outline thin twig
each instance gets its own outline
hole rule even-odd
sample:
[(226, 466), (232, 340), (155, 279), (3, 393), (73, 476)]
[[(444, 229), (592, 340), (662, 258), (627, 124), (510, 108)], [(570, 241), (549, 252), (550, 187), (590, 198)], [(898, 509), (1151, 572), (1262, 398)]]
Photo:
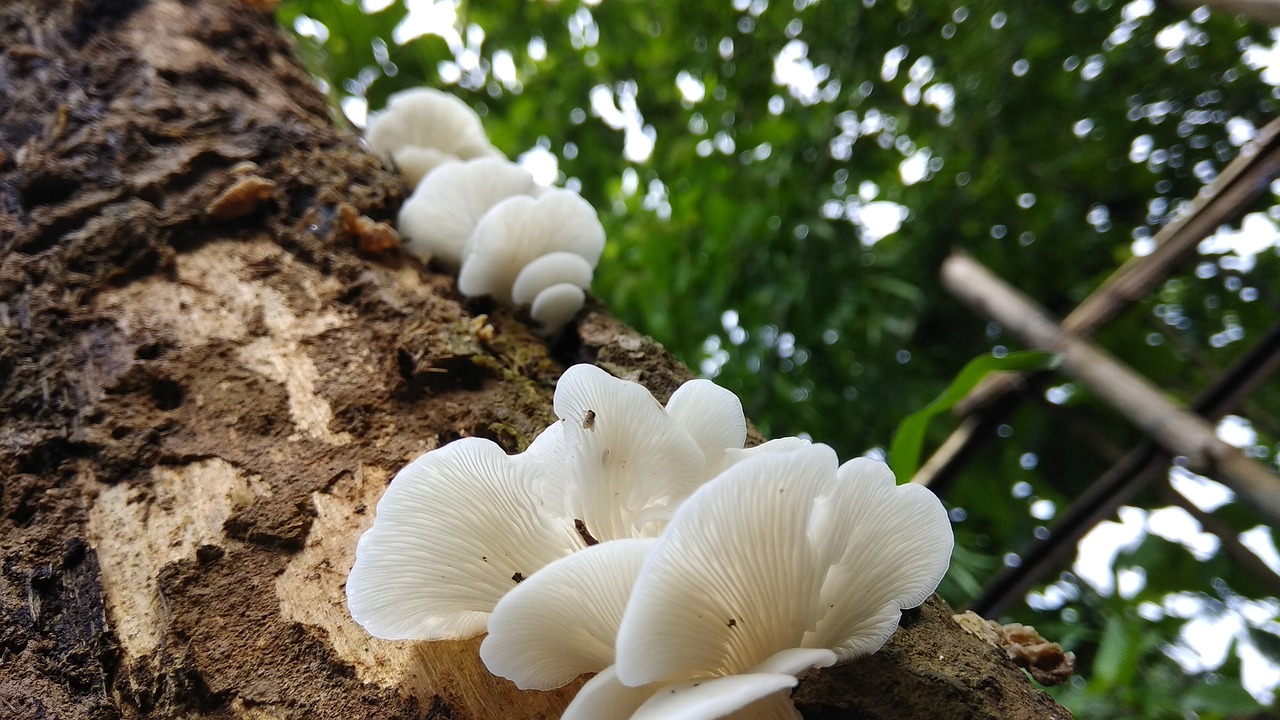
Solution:
[[(1199, 242), (1225, 223), (1233, 221), (1242, 215), (1252, 201), (1261, 195), (1280, 174), (1280, 122), (1280, 117), (1268, 123), (1211, 184), (1203, 188), (1188, 210), (1162, 228), (1155, 237), (1156, 250), (1148, 256), (1129, 259), (1063, 321), (1063, 328), (1078, 335), (1088, 335), (1149, 292), (1178, 266), (1194, 254)], [(1012, 372), (992, 375), (977, 386), (956, 408), (956, 415), (963, 417), (988, 409), (996, 398), (1007, 394), (1017, 386)], [(942, 447), (925, 465), (934, 468), (936, 476), (947, 474), (957, 465), (956, 458), (971, 455), (973, 445), (986, 436), (957, 429)], [(998, 418), (1008, 413), (992, 411)]]
[[(1134, 449), (1073, 500), (1054, 522), (1046, 539), (1033, 541), (1019, 553), (1021, 561), (1018, 567), (1006, 569), (989, 582), (969, 608), (986, 616), (998, 615), (1020, 599), (1036, 584), (1064, 565), (1080, 539), (1098, 523), (1112, 516), (1116, 509), (1136, 496), (1146, 485), (1166, 474), (1172, 458), (1150, 441)], [(1276, 322), (1245, 355), (1240, 358), (1194, 401), (1192, 409), (1208, 421), (1215, 422), (1235, 410), (1264, 382), (1280, 368), (1280, 322)]]
[(1042, 309), (967, 255), (955, 252), (943, 263), (942, 280), (951, 293), (981, 314), (1000, 323), (1032, 347), (1059, 353), (1062, 357), (1061, 369), (1083, 383), (1097, 396), (1121, 413), (1169, 452), (1186, 458), (1190, 470), (1217, 478), (1235, 490), (1270, 522), (1280, 522), (1280, 478), (1216, 436), (1214, 427), (1203, 418), (1174, 404), (1151, 382), (1087, 340), (1069, 334)]
[(1252, 577), (1266, 587), (1268, 592), (1274, 596), (1280, 596), (1280, 576), (1265, 563), (1260, 557), (1241, 542), (1236, 532), (1219, 518), (1201, 509), (1181, 493), (1171, 488), (1166, 488), (1167, 492), (1161, 493), (1169, 502), (1182, 508), (1200, 523), (1203, 529), (1219, 538), (1223, 551)]

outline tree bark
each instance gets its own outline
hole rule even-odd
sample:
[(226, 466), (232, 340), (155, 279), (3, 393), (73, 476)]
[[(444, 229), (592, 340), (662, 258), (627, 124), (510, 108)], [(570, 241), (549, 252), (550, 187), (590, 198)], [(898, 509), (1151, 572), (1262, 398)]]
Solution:
[[(478, 642), (394, 643), (371, 639), (348, 618), (342, 590), (358, 538), (391, 474), (417, 454), (461, 436), (487, 436), (514, 453), (552, 419), (549, 394), (565, 365), (585, 360), (646, 384), (662, 399), (691, 374), (657, 344), (593, 309), (551, 350), (511, 312), (459, 296), (452, 281), (400, 253), (386, 224), (405, 193), (401, 181), (328, 120), (328, 109), (261, 2), (154, 0), (30, 0), (0, 8), (0, 518), (0, 716), (23, 718), (555, 718), (576, 689), (524, 693), (487, 673), (475, 654)], [(996, 650), (960, 631), (937, 600), (905, 615), (904, 627), (880, 654), (812, 677), (796, 694), (807, 717), (928, 718), (1068, 717)]]

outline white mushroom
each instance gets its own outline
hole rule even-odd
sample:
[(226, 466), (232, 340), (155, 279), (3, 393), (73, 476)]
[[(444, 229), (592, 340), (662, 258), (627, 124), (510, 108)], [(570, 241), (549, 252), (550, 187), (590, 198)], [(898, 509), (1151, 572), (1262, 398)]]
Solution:
[(779, 453), (792, 452), (811, 446), (811, 441), (796, 437), (784, 437), (767, 441), (761, 445), (749, 448), (726, 447), (721, 454), (721, 463), (709, 472), (709, 475), (714, 476), (719, 474), (733, 465), (763, 453)]
[(753, 673), (704, 678), (676, 683), (629, 687), (618, 681), (615, 666), (610, 666), (585, 683), (562, 715), (560, 720), (596, 720), (603, 717), (637, 720), (713, 720), (720, 717), (735, 720), (800, 720), (800, 715), (796, 710), (787, 691), (798, 683), (792, 675), (772, 673)]
[(690, 680), (661, 687), (631, 715), (631, 720), (714, 720), (718, 718), (731, 718), (735, 720), (799, 720), (800, 716), (790, 699), (788, 691), (798, 683), (797, 679), (791, 675), (771, 673), (747, 673), (721, 677)]
[(601, 718), (628, 718), (654, 695), (657, 686), (628, 687), (619, 682), (616, 675), (616, 666), (609, 665), (584, 684), (561, 716), (561, 720), (597, 720)]
[(412, 145), (405, 145), (391, 152), (389, 156), (395, 166), (410, 187), (416, 187), (427, 176), (443, 164), (464, 159), (463, 155), (478, 157), (490, 156), (489, 152), (470, 152), (463, 150), (456, 152), (448, 152), (432, 147)]
[(669, 514), (671, 509), (706, 481), (703, 453), (689, 432), (663, 410), (647, 389), (636, 383), (618, 380), (592, 365), (576, 365), (564, 373), (554, 397), (554, 412), (561, 418), (570, 480), (567, 490), (568, 510), (574, 518), (582, 518), (596, 539), (655, 536), (661, 527), (652, 523), (659, 513)]
[(630, 687), (675, 682), (708, 675), (721, 676), (759, 672), (795, 675), (807, 668), (866, 655), (878, 649), (895, 630), (901, 609), (921, 604), (936, 587), (948, 565), (953, 539), (945, 508), (931, 492), (917, 485), (897, 485), (884, 464), (862, 458), (838, 467), (835, 452), (822, 444), (781, 452), (760, 452), (736, 464), (694, 493), (677, 510), (643, 565), (619, 630), (616, 659), (618, 680)]
[(461, 639), (483, 632), (491, 607), (525, 576), (582, 546), (570, 525), (542, 510), (530, 499), (538, 490), (542, 468), (532, 456), (507, 456), (498, 445), (484, 439), (464, 438), (421, 456), (397, 474), (378, 504), (375, 524), (359, 539), (355, 563), (346, 585), (347, 603), (354, 619), (373, 635), (391, 639)]
[(511, 303), (514, 283), (521, 270), (538, 258), (551, 252), (564, 251), (579, 255), (594, 269), (604, 247), (604, 231), (594, 209), (576, 193), (561, 189), (550, 189), (535, 199), (527, 197), (512, 197), (498, 203), (481, 219), (462, 253), (464, 258), (457, 286), (464, 295), (472, 297), (488, 294), (503, 302)]
[(726, 464), (725, 453), (730, 450), (741, 452), (746, 439), (746, 423), (741, 402), (734, 393), (705, 379), (696, 379), (685, 383), (672, 394), (666, 406), (667, 413), (690, 431), (703, 451), (710, 475), (715, 474)]
[(518, 305), (530, 303), (544, 290), (554, 285), (565, 283), (574, 285), (584, 290), (589, 288), (593, 273), (593, 266), (580, 255), (571, 252), (557, 251), (538, 257), (526, 265), (519, 273), (515, 280), (512, 290), (512, 301)]
[(541, 334), (549, 336), (555, 334), (569, 322), (583, 306), (585, 302), (585, 294), (582, 288), (568, 283), (560, 283), (547, 288), (540, 292), (533, 301), (531, 308), (531, 317), (541, 325)]
[(492, 156), (501, 157), (502, 153), (489, 143), (478, 115), (465, 102), (450, 94), (429, 88), (420, 88), (396, 93), (390, 97), (386, 109), (372, 117), (366, 129), (365, 137), (372, 151), (393, 161), (411, 185), (415, 185), (436, 167), (447, 161)]
[[(599, 542), (657, 535), (673, 509), (708, 478), (704, 453), (682, 422), (668, 414), (642, 385), (614, 378), (593, 365), (576, 365), (565, 372), (557, 386), (554, 403), (558, 421), (542, 432), (523, 454), (508, 457), (494, 442), (466, 438), (424, 454), (397, 474), (378, 506), (374, 526), (362, 536), (347, 587), (348, 604), (354, 618), (374, 636), (405, 639), (460, 639), (482, 633), (490, 613), (503, 595), (550, 563)], [(722, 403), (720, 413), (699, 413), (701, 422), (742, 423), (741, 413)]]
[[(711, 720), (715, 718), (793, 720), (798, 717), (786, 693), (806, 671), (876, 651), (896, 628), (900, 610), (923, 602), (945, 572), (952, 546), (951, 528), (941, 503), (923, 486), (897, 486), (885, 465), (862, 458), (838, 467), (835, 453), (827, 446), (782, 442), (767, 451), (752, 453), (695, 492), (678, 510), (658, 539), (630, 544), (608, 543), (562, 559), (502, 602), (501, 622), (491, 622), (487, 661), (501, 656), (504, 674), (523, 686), (550, 686), (566, 682), (577, 672), (600, 670), (581, 690), (562, 718), (569, 720), (611, 716), (636, 720)], [(613, 665), (609, 666), (610, 622), (621, 614)], [(574, 606), (574, 631), (551, 620)], [(616, 605), (629, 595), (624, 612)], [(685, 396), (698, 397), (697, 386)]]
[(561, 687), (583, 673), (598, 672), (613, 664), (615, 636), (635, 578), (653, 538), (615, 540), (598, 544), (550, 564), (505, 595), (496, 605), (488, 621), (488, 635), (480, 647), (480, 656), (491, 673), (512, 680), (519, 688), (544, 690)]
[(486, 157), (464, 162), (453, 160), (440, 165), (418, 185), (401, 209), (397, 229), (407, 240), (407, 249), (417, 255), (434, 257), (447, 266), (456, 269), (462, 264), (464, 248), (481, 217), (499, 202), (513, 196), (535, 196), (542, 190), (529, 173), (517, 165), (497, 157)]
[(561, 720), (593, 720), (603, 717), (661, 720), (690, 720), (719, 717), (731, 713), (735, 720), (792, 720), (798, 716), (784, 691), (795, 685), (798, 667), (784, 664), (752, 673), (633, 688), (621, 684), (612, 665), (617, 629), (645, 556), (657, 539), (646, 538), (607, 541), (551, 563), (505, 595), (494, 608), (480, 654), (491, 673), (510, 679), (523, 689), (549, 689), (562, 686), (583, 673), (600, 673), (583, 687), (564, 714)]

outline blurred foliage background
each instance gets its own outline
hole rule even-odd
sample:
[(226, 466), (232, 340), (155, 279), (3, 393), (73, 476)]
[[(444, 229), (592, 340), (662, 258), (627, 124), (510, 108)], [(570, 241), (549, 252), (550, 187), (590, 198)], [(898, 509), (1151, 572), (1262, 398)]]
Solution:
[[(493, 143), (546, 180), (575, 189), (596, 206), (610, 238), (592, 289), (620, 316), (741, 396), (749, 416), (770, 436), (803, 434), (836, 447), (843, 457), (882, 453), (899, 421), (934, 398), (969, 359), (1020, 349), (1018, 342), (949, 298), (937, 280), (938, 265), (952, 248), (962, 248), (1056, 314), (1063, 317), (1125, 259), (1151, 252), (1153, 234), (1206, 185), (1277, 111), (1280, 53), (1267, 29), (1228, 15), (1145, 0), (942, 1), (938, 0), (773, 0), (548, 2), (524, 0), (286, 0), (279, 13), (341, 117), (357, 128), (396, 91), (424, 84), (453, 91), (480, 111)], [(1183, 508), (1189, 501), (1275, 569), (1279, 565), (1270, 529), (1225, 488), (1176, 466), (1165, 468), (1172, 483), (1157, 483), (1084, 539), (1077, 554), (1004, 617), (1032, 624), (1079, 654), (1079, 675), (1053, 693), (1082, 718), (1251, 718), (1272, 704), (1280, 675), (1280, 605), (1268, 583), (1224, 557), (1221, 541)], [(1143, 436), (1086, 391), (1057, 374), (1002, 425), (946, 491), (959, 546), (943, 594), (963, 607), (1034, 538), (1044, 538), (1056, 514)], [(1198, 258), (1094, 337), (1184, 403), (1219, 376), (1280, 317), (1275, 187), (1244, 220), (1200, 245)], [(1280, 388), (1271, 381), (1219, 426), (1219, 435), (1275, 469)], [(939, 419), (931, 443), (950, 429)]]

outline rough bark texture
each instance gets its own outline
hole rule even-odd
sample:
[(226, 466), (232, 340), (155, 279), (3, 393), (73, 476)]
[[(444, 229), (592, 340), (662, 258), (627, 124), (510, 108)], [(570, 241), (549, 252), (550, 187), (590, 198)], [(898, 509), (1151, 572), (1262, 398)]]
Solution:
[[(552, 351), (526, 330), (517, 316), (460, 298), (451, 280), (386, 247), (385, 226), (405, 191), (398, 179), (329, 122), (327, 108), (259, 2), (32, 0), (0, 8), (0, 569), (0, 718), (455, 718), (555, 717), (574, 690), (526, 694), (490, 676), (476, 658), (476, 642), (409, 644), (371, 640), (347, 617), (341, 592), (357, 537), (372, 521), (372, 509), (393, 472), (417, 454), (458, 437), (480, 435), (518, 451), (551, 419), (550, 393), (565, 364), (586, 359), (646, 384), (662, 398), (690, 374), (657, 344), (594, 310)], [(883, 653), (806, 681), (796, 695), (809, 718), (1066, 717), (995, 650), (960, 631), (936, 601), (913, 613)]]

